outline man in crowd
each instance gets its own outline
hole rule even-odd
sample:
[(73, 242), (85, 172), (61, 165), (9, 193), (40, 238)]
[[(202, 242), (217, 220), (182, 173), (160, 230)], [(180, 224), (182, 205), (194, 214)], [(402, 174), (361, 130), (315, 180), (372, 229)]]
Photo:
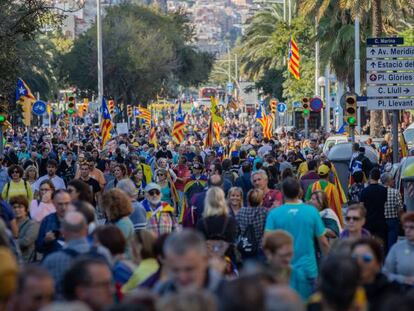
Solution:
[(56, 175), (58, 164), (56, 160), (53, 159), (49, 159), (47, 163), (47, 174), (43, 176), (40, 177), (36, 182), (34, 186), (35, 193), (39, 191), (40, 184), (45, 180), (51, 180), (54, 185), (56, 190), (65, 189), (66, 189), (65, 183), (63, 179), (60, 177)]
[(319, 214), (315, 207), (302, 203), (300, 199), (300, 184), (296, 179), (288, 177), (283, 183), (282, 186), (285, 204), (277, 208), (272, 209), (268, 215), (264, 231), (269, 232), (280, 229), (289, 232), (295, 241), (294, 246), (294, 252), (295, 256), (292, 262), (293, 274), (291, 280), (291, 284), (305, 300), (312, 294), (318, 273), (318, 269), (315, 254), (316, 250), (314, 240), (316, 239), (324, 254), (329, 250), (329, 244), (325, 234), (325, 227)]
[(400, 223), (399, 219), (401, 214), (403, 213), (403, 207), (401, 195), (399, 191), (393, 187), (394, 183), (394, 179), (390, 173), (384, 173), (381, 177), (381, 182), (387, 189), (387, 199), (384, 208), (388, 234), (387, 237), (388, 240), (387, 245), (388, 252), (392, 246), (397, 242), (399, 233)]
[(56, 190), (52, 197), (53, 203), (57, 211), (45, 217), (42, 221), (40, 225), (39, 233), (36, 242), (36, 251), (40, 253), (45, 257), (50, 254), (61, 249), (64, 243), (63, 237), (60, 231), (61, 227), (61, 222), (63, 220), (71, 202), (71, 198), (69, 194), (66, 190)]
[(283, 197), (282, 193), (278, 190), (269, 189), (268, 184), (268, 178), (267, 173), (263, 170), (254, 171), (251, 175), (251, 181), (255, 189), (259, 189), (263, 191), (264, 195), (263, 206), (269, 210), (270, 209), (279, 206), (283, 203)]
[(365, 227), (371, 234), (381, 239), (384, 243), (384, 245), (387, 245), (387, 224), (385, 218), (385, 204), (387, 200), (388, 191), (385, 187), (379, 184), (380, 172), (378, 168), (373, 168), (370, 173), (369, 185), (362, 191), (361, 196), (361, 201), (364, 205), (367, 211)]
[(103, 260), (95, 258), (84, 258), (77, 261), (65, 272), (62, 283), (63, 297), (68, 301), (80, 301), (86, 304), (94, 311), (101, 311), (106, 309), (114, 303), (114, 299), (115, 289), (112, 278), (112, 273), (107, 263)]
[(46, 268), (50, 273), (55, 281), (57, 294), (62, 294), (62, 280), (65, 273), (76, 258), (77, 257), (83, 254), (89, 253), (93, 256), (98, 257), (103, 259), (105, 255), (109, 260), (110, 256), (107, 250), (101, 247), (91, 247), (86, 238), (88, 233), (88, 226), (85, 218), (81, 213), (72, 211), (66, 213), (61, 223), (61, 232), (65, 242), (64, 248), (46, 257), (42, 263), (42, 266)]
[(223, 281), (219, 273), (209, 267), (208, 261), (207, 248), (205, 240), (200, 233), (196, 232), (191, 229), (185, 229), (185, 230), (171, 234), (167, 239), (164, 245), (165, 263), (167, 264), (170, 275), (169, 279), (158, 284), (157, 289), (157, 294), (164, 295), (184, 291), (187, 289), (205, 289), (216, 294)]
[(53, 279), (47, 270), (39, 266), (32, 265), (24, 268), (20, 271), (17, 291), (14, 300), (14, 311), (38, 311), (52, 302), (54, 297), (54, 281)]

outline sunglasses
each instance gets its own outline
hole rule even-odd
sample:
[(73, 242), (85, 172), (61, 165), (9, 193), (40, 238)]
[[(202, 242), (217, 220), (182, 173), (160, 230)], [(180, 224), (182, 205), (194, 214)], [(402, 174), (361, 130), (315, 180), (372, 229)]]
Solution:
[(164, 176), (166, 175), (162, 173), (158, 173), (157, 176)]
[(347, 222), (352, 221), (350, 220), (354, 221), (358, 221), (362, 219), (359, 217), (346, 216), (345, 219)]
[(358, 254), (353, 254), (352, 256), (353, 258), (359, 260), (357, 259), (361, 259), (364, 263), (368, 263), (372, 262), (374, 258), (373, 257), (371, 254), (365, 253), (366, 254), (356, 255)]
[(160, 191), (156, 190), (152, 190), (147, 193), (151, 196), (157, 195), (160, 195)]

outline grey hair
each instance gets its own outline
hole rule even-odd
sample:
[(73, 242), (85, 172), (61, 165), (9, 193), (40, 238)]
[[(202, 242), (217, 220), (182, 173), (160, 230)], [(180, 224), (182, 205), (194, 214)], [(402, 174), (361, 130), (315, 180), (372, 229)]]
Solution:
[(381, 176), (381, 182), (382, 184), (386, 184), (389, 180), (392, 180), (393, 176), (392, 178), (392, 174), (388, 173), (383, 173)]
[(198, 232), (192, 229), (185, 229), (179, 232), (175, 232), (168, 236), (165, 242), (163, 249), (165, 254), (172, 253), (180, 256), (186, 254), (189, 250), (194, 250), (198, 253), (203, 255), (207, 255), (207, 249), (206, 242), (203, 236)]
[(251, 177), (251, 181), (253, 184), (253, 179), (255, 175), (260, 174), (267, 180), (268, 180), (268, 176), (266, 172), (267, 171), (265, 171), (261, 169), (258, 170), (253, 172), (252, 171)]
[(124, 179), (123, 179), (118, 182), (116, 187), (125, 192), (128, 196), (135, 199), (138, 193), (137, 189), (132, 180), (126, 178)]

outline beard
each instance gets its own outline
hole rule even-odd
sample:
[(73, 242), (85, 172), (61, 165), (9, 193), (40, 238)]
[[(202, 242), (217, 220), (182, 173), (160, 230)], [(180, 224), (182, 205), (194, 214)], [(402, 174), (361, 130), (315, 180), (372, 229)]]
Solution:
[(153, 205), (157, 205), (161, 202), (161, 198), (156, 198), (158, 199), (148, 199), (149, 202)]

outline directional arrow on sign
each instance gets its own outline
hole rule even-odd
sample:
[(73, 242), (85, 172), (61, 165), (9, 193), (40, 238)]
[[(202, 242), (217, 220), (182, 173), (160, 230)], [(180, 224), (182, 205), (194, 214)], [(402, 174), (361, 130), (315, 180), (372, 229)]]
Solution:
[(367, 75), (367, 84), (388, 84), (392, 83), (397, 84), (414, 84), (414, 72), (368, 72)]
[(392, 85), (387, 85), (385, 86), (368, 86), (367, 89), (367, 96), (370, 97), (389, 97), (410, 96), (414, 96), (414, 85), (410, 86), (397, 85), (391, 86)]
[(383, 60), (380, 59), (376, 60), (368, 60), (367, 63), (366, 67), (368, 71), (372, 70), (381, 71), (410, 71), (414, 70), (414, 59), (406, 60)]
[(366, 49), (366, 55), (368, 59), (371, 58), (414, 58), (414, 47), (412, 46), (402, 46), (400, 47), (370, 47)]

